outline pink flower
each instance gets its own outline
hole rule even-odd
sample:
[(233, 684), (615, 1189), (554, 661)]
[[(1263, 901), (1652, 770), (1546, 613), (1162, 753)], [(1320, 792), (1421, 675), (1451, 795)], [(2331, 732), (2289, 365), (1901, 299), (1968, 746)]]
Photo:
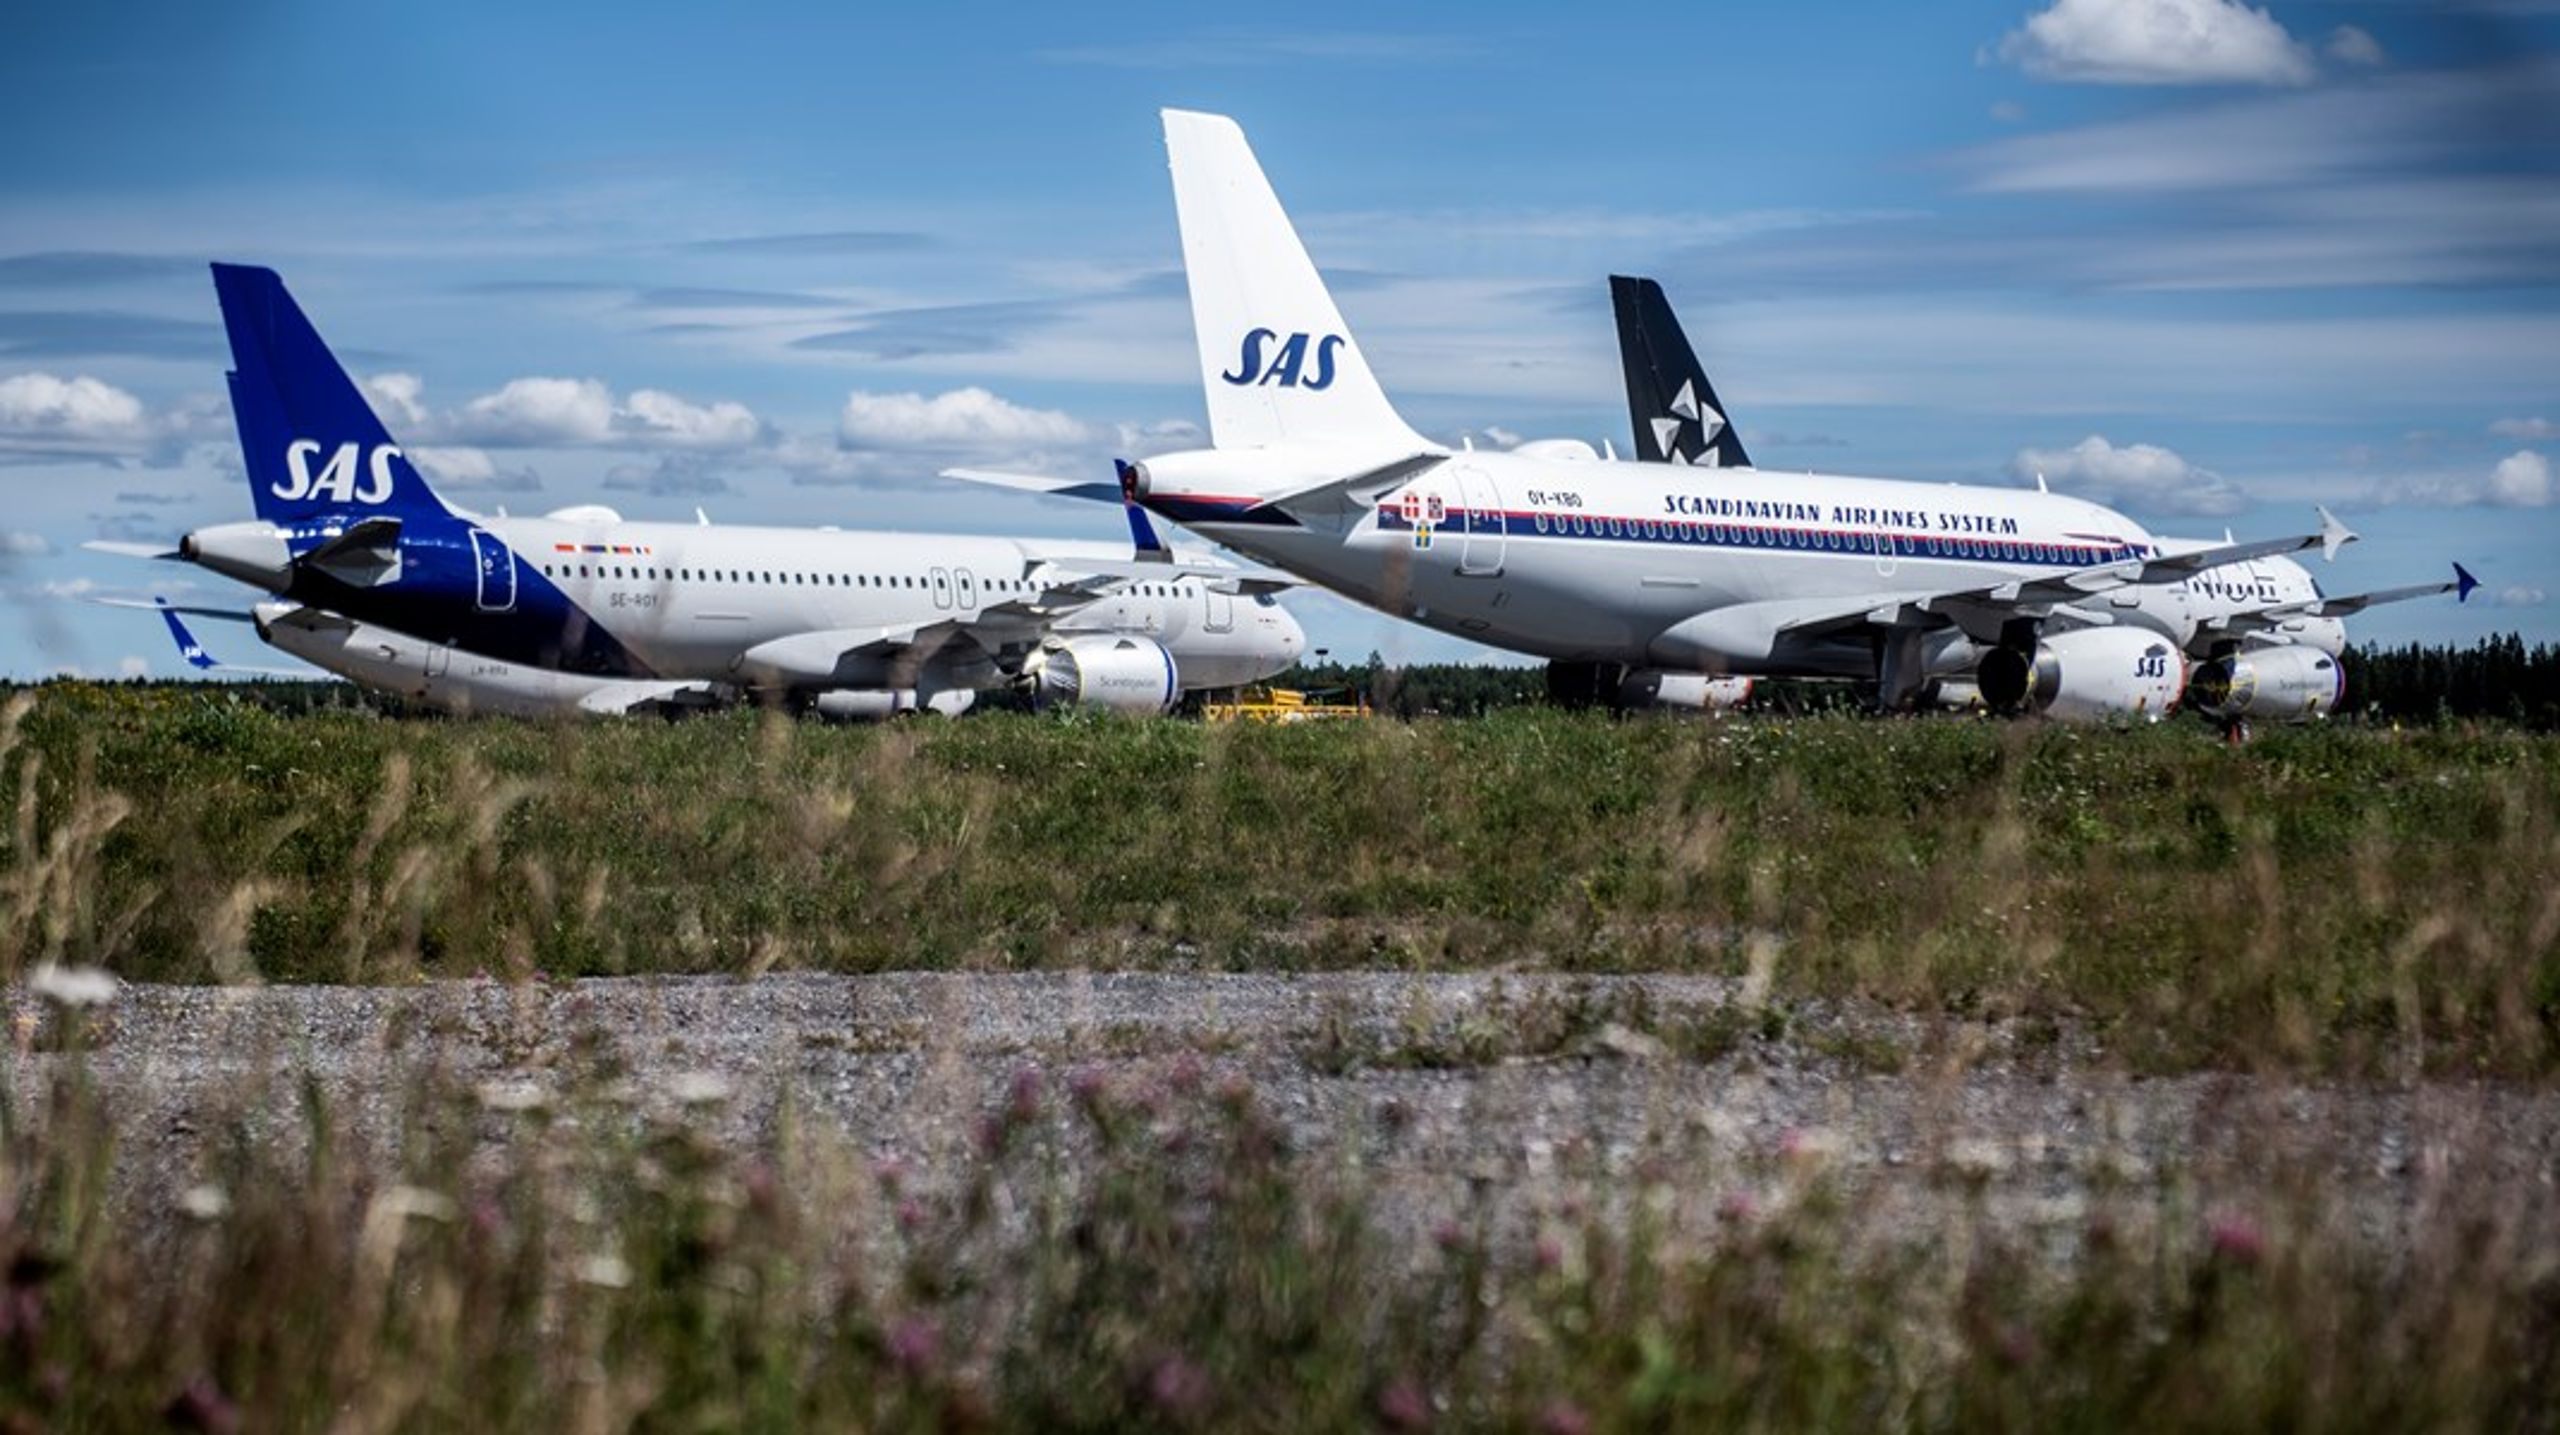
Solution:
[(1535, 1243), (1534, 1256), (1537, 1268), (1542, 1272), (1553, 1272), (1561, 1267), (1563, 1256), (1562, 1246), (1553, 1236), (1541, 1234)]
[(1718, 1216), (1728, 1223), (1737, 1224), (1748, 1223), (1758, 1216), (1760, 1208), (1756, 1198), (1747, 1191), (1736, 1190), (1726, 1194), (1718, 1204)]
[(1186, 1420), (1196, 1417), (1206, 1409), (1212, 1397), (1212, 1386), (1208, 1374), (1197, 1365), (1178, 1355), (1171, 1355), (1158, 1362), (1148, 1376), (1147, 1391), (1150, 1401), (1170, 1414)]
[(2254, 1220), (2243, 1214), (2227, 1213), (2212, 1219), (2208, 1228), (2213, 1251), (2218, 1256), (2243, 1265), (2254, 1265), (2264, 1257), (2266, 1246), (2264, 1233)]
[(938, 1328), (930, 1321), (918, 1316), (901, 1318), (888, 1335), (887, 1348), (893, 1363), (902, 1371), (912, 1376), (929, 1375), (939, 1359), (940, 1339)]
[(1542, 1435), (1588, 1435), (1593, 1425), (1590, 1416), (1570, 1400), (1558, 1398), (1547, 1405), (1540, 1416), (1540, 1428)]
[(1431, 1235), (1435, 1244), (1443, 1251), (1455, 1251), (1465, 1246), (1467, 1238), (1465, 1230), (1456, 1220), (1444, 1217), (1433, 1226)]
[(1027, 1122), (1038, 1114), (1042, 1090), (1042, 1077), (1037, 1067), (1026, 1066), (1017, 1070), (1011, 1079), (1008, 1097), (1007, 1112), (1011, 1119), (1017, 1122)]
[(1420, 1431), (1428, 1428), (1431, 1422), (1431, 1409), (1427, 1398), (1419, 1386), (1409, 1379), (1399, 1378), (1382, 1392), (1378, 1401), (1378, 1415), (1390, 1428), (1403, 1431)]

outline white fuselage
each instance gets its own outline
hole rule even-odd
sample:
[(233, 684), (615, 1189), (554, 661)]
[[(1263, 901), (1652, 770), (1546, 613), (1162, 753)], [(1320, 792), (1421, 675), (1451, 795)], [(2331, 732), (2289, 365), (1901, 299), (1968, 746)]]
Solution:
[[(1311, 446), (1304, 451), (1201, 451), (1147, 460), (1140, 483), (1149, 506), (1254, 556), (1398, 616), (1487, 643), (1539, 656), (1698, 671), (1872, 673), (1874, 653), (1866, 641), (1796, 641), (1780, 631), (1797, 617), (1838, 608), (1840, 600), (1940, 593), (2092, 567), (2157, 552), (2154, 538), (2135, 520), (2085, 500), (2039, 491), (1828, 476), (1792, 477), (1780, 495), (1753, 472), (1499, 453), (1460, 453), (1332, 522), (1285, 526), (1247, 516), (1255, 500), (1378, 463)], [(2116, 617), (2185, 641), (2169, 605), (2126, 601)]]

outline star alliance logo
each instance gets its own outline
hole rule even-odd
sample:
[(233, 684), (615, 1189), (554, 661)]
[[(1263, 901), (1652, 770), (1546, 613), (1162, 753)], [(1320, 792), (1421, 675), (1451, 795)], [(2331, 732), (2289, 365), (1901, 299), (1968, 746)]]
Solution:
[[(1651, 420), (1651, 427), (1661, 457), (1667, 461), (1707, 467), (1720, 467), (1722, 455), (1715, 441), (1726, 425), (1725, 416), (1697, 398), (1693, 382), (1685, 380), (1670, 406), (1670, 414)], [(1699, 431), (1699, 452), (1695, 458), (1684, 457), (1680, 451), (1680, 437), (1688, 424), (1697, 424)]]

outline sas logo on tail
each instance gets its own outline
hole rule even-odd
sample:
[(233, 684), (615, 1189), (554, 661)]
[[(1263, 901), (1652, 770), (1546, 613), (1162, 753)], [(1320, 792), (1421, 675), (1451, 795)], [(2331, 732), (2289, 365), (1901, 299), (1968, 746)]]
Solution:
[(288, 475), (271, 486), (273, 494), (287, 500), (312, 499), (371, 505), (389, 501), (395, 488), (390, 462), (403, 455), (398, 445), (374, 445), (367, 461), (360, 462), (362, 445), (352, 442), (339, 444), (316, 476), (311, 470), (311, 460), (323, 451), (320, 442), (300, 438), (289, 445), (284, 456)]
[[(1235, 386), (1275, 385), (1321, 391), (1329, 387), (1336, 377), (1335, 353), (1348, 342), (1342, 336), (1329, 334), (1311, 338), (1305, 331), (1282, 336), (1275, 330), (1258, 327), (1244, 334), (1236, 370), (1219, 374), (1224, 381)], [(1305, 373), (1312, 341), (1313, 373)], [(1265, 358), (1266, 348), (1277, 341), (1277, 347)]]

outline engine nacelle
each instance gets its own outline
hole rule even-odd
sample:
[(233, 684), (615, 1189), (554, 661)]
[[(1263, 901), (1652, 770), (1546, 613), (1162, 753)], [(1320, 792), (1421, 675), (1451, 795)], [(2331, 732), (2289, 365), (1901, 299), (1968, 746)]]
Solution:
[(1086, 705), (1126, 714), (1149, 715), (1169, 711), (1178, 700), (1181, 690), (1174, 656), (1164, 645), (1147, 636), (1095, 634), (1053, 640), (1031, 659), (1037, 706)]
[(2345, 674), (2341, 660), (2312, 646), (2290, 644), (2215, 657), (2197, 666), (2187, 686), (2187, 702), (2210, 717), (2227, 720), (2251, 717), (2280, 721), (2323, 718), (2342, 701)]
[(1755, 682), (1751, 678), (1645, 669), (1631, 672), (1620, 682), (1618, 704), (1626, 708), (1657, 707), (1707, 711), (1730, 710), (1749, 700)]
[(1983, 703), (1998, 712), (2036, 712), (2062, 721), (2085, 721), (2134, 716), (2153, 721), (2174, 710), (2185, 681), (2185, 661), (2163, 637), (2146, 629), (2112, 627), (2075, 630), (2042, 638), (2032, 655), (2005, 645), (1987, 653), (1976, 672), (1975, 683)]

